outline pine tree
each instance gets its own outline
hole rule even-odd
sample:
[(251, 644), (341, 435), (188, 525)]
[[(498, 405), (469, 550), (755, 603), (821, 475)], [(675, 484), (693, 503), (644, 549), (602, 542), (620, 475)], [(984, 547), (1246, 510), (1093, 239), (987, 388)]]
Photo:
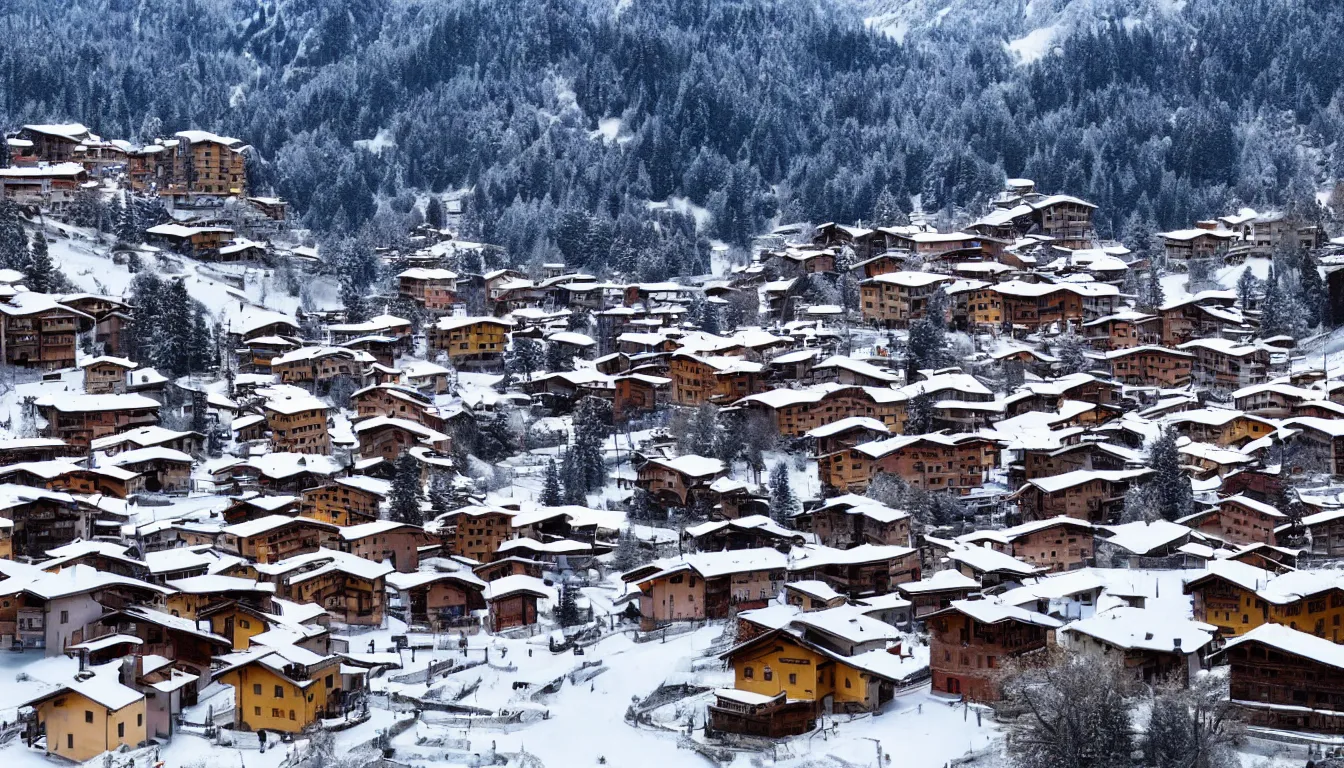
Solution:
[(35, 233), (30, 249), (31, 256), (25, 282), (31, 290), (46, 293), (54, 291), (57, 283), (57, 274), (49, 254), (48, 242), (43, 233), (40, 229)]
[(207, 400), (206, 393), (201, 390), (192, 390), (192, 406), (191, 431), (203, 434), (207, 433), (208, 427), (206, 416), (207, 408)]
[(28, 266), (31, 258), (19, 208), (13, 201), (3, 197), (0, 201), (0, 268), (23, 270)]
[(361, 289), (357, 287), (354, 280), (347, 277), (341, 281), (340, 299), (345, 311), (346, 323), (357, 323), (366, 321), (369, 316), (369, 311), (366, 305), (364, 293)]
[(125, 245), (133, 245), (143, 241), (143, 230), (139, 222), (139, 207), (134, 198), (128, 194), (121, 201), (117, 207), (115, 226), (115, 233), (118, 241)]
[(421, 475), (418, 461), (408, 452), (403, 451), (394, 463), (393, 476), (389, 508), (389, 519), (405, 524), (422, 525), (424, 521), (421, 506)]
[(534, 373), (540, 369), (544, 362), (544, 354), (541, 343), (529, 337), (520, 337), (514, 336), (511, 347), (506, 356), (506, 364), (514, 374), (522, 376), (524, 380), (530, 381)]
[(1066, 375), (1086, 372), (1094, 367), (1092, 361), (1086, 354), (1086, 342), (1070, 329), (1065, 333), (1060, 335), (1057, 339), (1056, 355), (1059, 359), (1060, 373)]
[(1243, 312), (1252, 308), (1260, 288), (1260, 282), (1248, 266), (1239, 276), (1236, 286), (1237, 295)]
[(563, 502), (559, 469), (555, 459), (551, 458), (548, 462), (540, 502), (544, 506), (560, 506)]
[(1161, 274), (1156, 268), (1150, 267), (1138, 298), (1138, 307), (1144, 311), (1153, 312), (1162, 306), (1165, 302), (1164, 291), (1161, 282)]
[(559, 470), (560, 481), (563, 487), (563, 503), (583, 506), (587, 506), (587, 486), (581, 464), (576, 458), (573, 450), (568, 450), (563, 453)]
[(433, 519), (440, 519), (451, 511), (452, 507), (451, 497), (449, 484), (442, 476), (436, 475), (431, 482), (428, 494), (430, 503), (431, 515)]
[(571, 452), (577, 465), (584, 493), (602, 487), (606, 481), (605, 444), (612, 426), (612, 407), (610, 402), (594, 396), (586, 396), (580, 400), (574, 411), (573, 420), (574, 441)]
[(910, 324), (907, 369), (910, 379), (920, 370), (943, 368), (949, 362), (944, 331), (943, 327), (928, 318), (922, 318)]
[(798, 504), (790, 483), (788, 469), (786, 463), (781, 459), (770, 472), (769, 485), (769, 499), (771, 515), (774, 520), (782, 525), (791, 525), (791, 521), (798, 508)]
[(934, 402), (932, 396), (921, 388), (907, 403), (907, 415), (905, 429), (905, 434), (914, 435), (926, 434), (932, 431), (933, 411)]
[(445, 224), (445, 216), (444, 207), (442, 201), (438, 195), (432, 195), (427, 202), (425, 210), (425, 222), (431, 227), (436, 230), (440, 230), (444, 228)]
[(1152, 481), (1157, 498), (1160, 512), (1165, 519), (1172, 521), (1185, 517), (1194, 512), (1193, 488), (1189, 477), (1183, 469), (1176, 439), (1176, 432), (1170, 428), (1165, 428), (1152, 446), (1149, 464), (1155, 473)]
[(628, 525), (621, 529), (618, 539), (617, 544), (612, 556), (612, 565), (617, 571), (626, 572), (642, 564), (646, 559), (632, 527)]
[(1302, 254), (1299, 271), (1300, 279), (1300, 302), (1304, 310), (1303, 315), (1307, 328), (1314, 328), (1329, 319), (1329, 295), (1319, 270), (1319, 266), (1314, 254), (1307, 252)]
[(571, 627), (582, 623), (582, 617), (577, 603), (578, 591), (577, 587), (566, 582), (561, 588), (560, 601), (557, 613), (558, 624), (563, 627)]

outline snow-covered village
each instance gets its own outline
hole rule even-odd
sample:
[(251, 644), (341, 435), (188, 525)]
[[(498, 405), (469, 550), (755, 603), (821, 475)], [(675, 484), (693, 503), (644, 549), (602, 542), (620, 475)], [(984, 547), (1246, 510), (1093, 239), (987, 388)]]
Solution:
[[(294, 3), (144, 3), (163, 13), (70, 1), (72, 19), (106, 11), (106, 37), (160, 41), (153, 63), (53, 42), (53, 54), (117, 69), (42, 96), (15, 78), (20, 59), (0, 51), (0, 716), (0, 760), (8, 768), (577, 768), (868, 768), (1338, 768), (1344, 765), (1344, 179), (1333, 157), (1344, 123), (1319, 70), (1301, 61), (1237, 62), (1152, 32), (1193, 13), (1178, 2), (1087, 32), (1079, 2), (1061, 3), (974, 55), (931, 51), (957, 35), (966, 0), (932, 14), (917, 3), (867, 3), (860, 21), (804, 32), (810, 12), (729, 0), (717, 11), (679, 0), (621, 0), (609, 22), (453, 0), (454, 16), (409, 0), (333, 14)], [(722, 29), (745, 41), (765, 18), (854, 99), (856, 70), (919, 49), (929, 89), (1002, 88), (996, 104), (964, 107), (987, 127), (948, 156), (924, 133), (873, 146), (878, 117), (832, 93), (816, 111), (832, 123), (787, 134), (820, 81), (783, 71), (791, 108), (772, 87), (723, 75)], [(1208, 106), (1177, 112), (1144, 143), (1138, 116), (1074, 134), (1072, 106), (1040, 118), (1053, 83), (1095, 94), (1115, 36), (1213, 81), (1212, 65), (1304, 72), (1281, 115)], [(471, 118), (427, 96), (403, 112), (421, 77), (430, 59), (456, 71), (450, 98), (488, 100)], [(0, 19), (24, 47), (56, 39), (50, 8), (18, 0), (24, 10)], [(463, 52), (482, 28), (510, 40), (546, 25), (551, 44)], [(754, 124), (724, 102), (732, 86), (775, 105)], [(656, 2), (674, 30), (696, 29), (705, 53), (649, 19)], [(201, 19), (231, 19), (227, 41), (194, 29)], [(1036, 105), (1008, 119), (995, 111), (1030, 91)], [(507, 81), (526, 99), (504, 103), (489, 83)], [(444, 121), (431, 142), (417, 120)]]

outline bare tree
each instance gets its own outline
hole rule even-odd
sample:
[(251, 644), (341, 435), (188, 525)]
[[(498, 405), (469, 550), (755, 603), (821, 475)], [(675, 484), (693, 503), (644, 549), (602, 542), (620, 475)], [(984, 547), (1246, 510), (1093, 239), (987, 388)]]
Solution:
[(1008, 756), (1016, 768), (1128, 768), (1132, 763), (1133, 744), (1131, 713), (1135, 685), (1133, 676), (1115, 660), (1081, 656), (1057, 648), (1019, 659), (1005, 668), (1005, 702), (1023, 712), (1009, 727)]

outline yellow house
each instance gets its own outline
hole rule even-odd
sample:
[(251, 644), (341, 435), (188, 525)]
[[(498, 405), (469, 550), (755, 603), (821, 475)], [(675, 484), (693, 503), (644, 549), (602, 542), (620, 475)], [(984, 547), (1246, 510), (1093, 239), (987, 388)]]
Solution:
[(1279, 624), (1338, 643), (1344, 643), (1344, 591), (1327, 572), (1293, 571), (1280, 575), (1237, 561), (1209, 561), (1206, 574), (1186, 582), (1185, 592), (1193, 596), (1193, 613), (1196, 620), (1216, 626), (1224, 637), (1240, 636), (1266, 623)]
[(147, 742), (146, 707), (144, 694), (118, 682), (119, 664), (112, 664), (91, 672), (80, 673), (87, 676), (84, 680), (77, 679), (26, 703), (36, 710), (36, 719), (32, 727), (46, 736), (46, 752), (77, 762), (83, 762), (124, 745), (134, 748)]
[(732, 663), (735, 689), (772, 697), (784, 692), (789, 701), (812, 701), (819, 711), (873, 711), (894, 696), (895, 688), (927, 675), (927, 660), (920, 661), (885, 650), (872, 650), (853, 656), (845, 656), (819, 643), (805, 638), (786, 628), (765, 632), (727, 651), (720, 657)]
[(12, 519), (6, 518), (0, 518), (0, 559), (13, 560), (13, 536), (14, 524)]
[(259, 646), (223, 657), (226, 666), (214, 674), (214, 679), (234, 688), (234, 724), (236, 728), (249, 731), (269, 730), (296, 734), (322, 718), (339, 714), (346, 699), (338, 656), (323, 656), (293, 645), (273, 647)]
[(449, 359), (456, 364), (469, 361), (486, 363), (501, 360), (508, 344), (508, 337), (512, 322), (491, 317), (470, 317), (448, 316), (439, 319), (427, 332), (429, 350), (446, 352)]
[(233, 651), (243, 651), (252, 646), (252, 638), (269, 630), (274, 621), (260, 610), (234, 600), (229, 600), (213, 604), (199, 613), (199, 618), (210, 622), (212, 632), (231, 639)]

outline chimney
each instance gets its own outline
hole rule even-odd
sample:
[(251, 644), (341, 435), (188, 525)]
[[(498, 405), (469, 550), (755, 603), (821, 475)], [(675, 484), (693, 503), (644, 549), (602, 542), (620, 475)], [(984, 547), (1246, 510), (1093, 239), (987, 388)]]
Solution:
[(1173, 639), (1174, 651), (1179, 652), (1182, 650), (1182, 639), (1178, 637)]
[(901, 641), (897, 640), (895, 644), (888, 648), (887, 651), (889, 654), (898, 656), (899, 657), (903, 655), (902, 652), (903, 647)]

